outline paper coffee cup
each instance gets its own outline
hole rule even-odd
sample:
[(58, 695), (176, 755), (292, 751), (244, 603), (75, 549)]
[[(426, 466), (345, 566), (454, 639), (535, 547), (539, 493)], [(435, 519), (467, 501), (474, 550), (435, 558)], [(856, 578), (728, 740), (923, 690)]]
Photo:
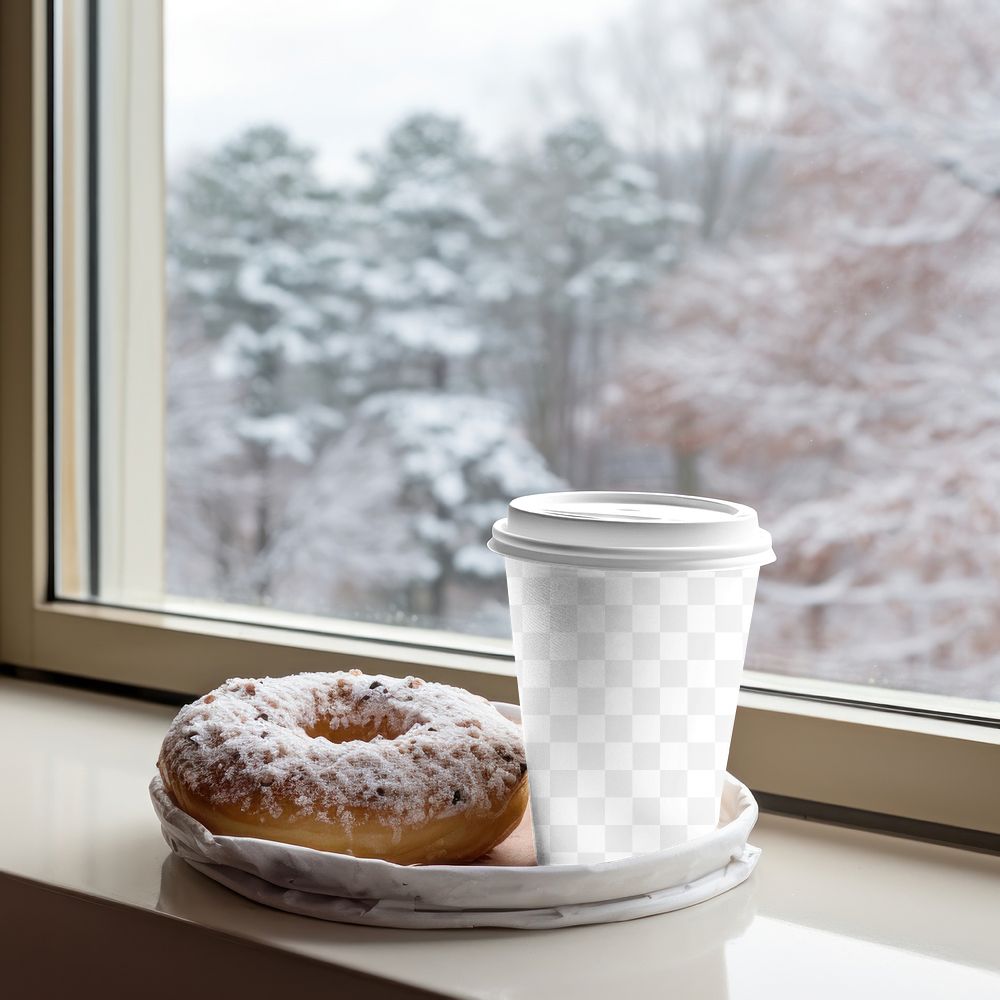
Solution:
[(658, 851), (716, 829), (759, 567), (774, 560), (770, 537), (751, 508), (728, 501), (650, 493), (567, 492), (523, 497), (510, 502), (508, 516), (494, 525), (490, 548), (505, 556), (537, 854), (540, 865), (597, 863)]

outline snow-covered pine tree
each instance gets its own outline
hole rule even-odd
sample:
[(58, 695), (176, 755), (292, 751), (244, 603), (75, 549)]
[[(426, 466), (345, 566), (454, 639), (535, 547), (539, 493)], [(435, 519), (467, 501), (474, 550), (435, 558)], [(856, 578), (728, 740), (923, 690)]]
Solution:
[(368, 366), (367, 389), (430, 388), (443, 391), (469, 384), (486, 339), (478, 317), (481, 306), (481, 284), (487, 279), (500, 225), (484, 201), (483, 191), (490, 165), (477, 153), (472, 138), (460, 121), (430, 113), (410, 116), (391, 131), (381, 148), (362, 156), (369, 173), (352, 210), (359, 257), (347, 265), (343, 280), (352, 286), (363, 310), (364, 343), (356, 345), (355, 364)]
[(506, 501), (515, 494), (554, 488), (560, 484), (521, 433), (514, 413), (494, 397), (503, 390), (494, 372), (483, 371), (492, 349), (488, 314), (503, 276), (498, 257), (502, 227), (486, 202), (490, 168), (461, 122), (429, 113), (408, 118), (391, 132), (382, 148), (365, 157), (370, 173), (354, 211), (360, 255), (344, 272), (357, 288), (363, 315), (352, 368), (362, 374), (367, 397), (354, 413), (355, 429), (395, 468), (398, 479), (397, 510), (409, 525), (408, 557), (414, 570), (405, 602), (410, 612), (439, 618), (445, 612), (450, 586), (462, 577), (497, 583), (502, 577), (502, 562), (484, 550), (491, 523), (503, 514)]
[[(184, 574), (207, 560), (212, 563), (213, 596), (259, 603), (273, 599), (273, 555), (288, 497), (326, 438), (343, 424), (343, 396), (336, 360), (344, 354), (346, 330), (354, 318), (354, 305), (337, 291), (334, 279), (346, 247), (337, 240), (339, 196), (319, 183), (312, 151), (293, 142), (281, 128), (254, 127), (189, 165), (171, 184), (168, 211), (168, 258), (171, 344), (175, 356), (194, 357), (214, 375), (192, 380), (181, 366), (171, 366), (168, 425), (174, 437), (169, 453), (172, 565), (171, 586), (185, 592)], [(211, 405), (224, 396), (225, 406)]]

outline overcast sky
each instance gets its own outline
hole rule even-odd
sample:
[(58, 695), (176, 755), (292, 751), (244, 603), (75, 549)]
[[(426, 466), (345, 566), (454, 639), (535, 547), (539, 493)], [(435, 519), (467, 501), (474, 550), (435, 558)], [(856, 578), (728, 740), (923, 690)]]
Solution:
[(322, 170), (332, 179), (352, 174), (357, 151), (375, 146), (391, 125), (410, 112), (431, 109), (462, 116), (487, 143), (516, 132), (527, 111), (529, 82), (542, 76), (554, 49), (569, 38), (600, 36), (609, 21), (631, 8), (629, 0), (277, 0), (166, 0), (166, 91), (168, 160), (174, 165), (195, 151), (211, 148), (249, 123), (276, 122), (319, 149)]

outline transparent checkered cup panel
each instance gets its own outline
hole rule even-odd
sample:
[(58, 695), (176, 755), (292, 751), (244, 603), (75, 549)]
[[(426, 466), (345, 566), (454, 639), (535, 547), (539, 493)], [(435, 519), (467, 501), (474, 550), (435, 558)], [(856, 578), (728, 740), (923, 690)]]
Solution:
[(519, 497), (509, 503), (507, 516), (495, 522), (489, 547), (505, 557), (538, 860), (544, 864), (598, 863), (661, 850), (712, 831), (716, 827), (759, 569), (775, 559), (769, 533), (760, 528), (755, 510), (732, 501), (654, 493), (566, 492)]
[(716, 828), (759, 567), (683, 572), (609, 571), (508, 559), (507, 566), (513, 635), (531, 788), (532, 812), (540, 864), (594, 863), (658, 851)]

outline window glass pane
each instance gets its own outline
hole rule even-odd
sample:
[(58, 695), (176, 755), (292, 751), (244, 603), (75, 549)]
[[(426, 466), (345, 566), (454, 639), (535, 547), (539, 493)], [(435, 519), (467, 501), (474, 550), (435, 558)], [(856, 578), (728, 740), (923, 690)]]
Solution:
[(434, 0), (333, 4), (165, 0), (163, 21), (166, 302), (163, 583), (168, 594), (499, 637), (508, 634), (503, 566), (484, 543), (510, 496), (562, 487), (655, 490), (727, 497), (753, 504), (772, 533), (779, 561), (763, 572), (749, 660), (757, 669), (980, 698), (1000, 697), (1000, 340), (1000, 211), (996, 121), (1000, 76), (1000, 15), (994, 3), (922, 0), (793, 4), (746, 0), (583, 0), (482, 5)]

